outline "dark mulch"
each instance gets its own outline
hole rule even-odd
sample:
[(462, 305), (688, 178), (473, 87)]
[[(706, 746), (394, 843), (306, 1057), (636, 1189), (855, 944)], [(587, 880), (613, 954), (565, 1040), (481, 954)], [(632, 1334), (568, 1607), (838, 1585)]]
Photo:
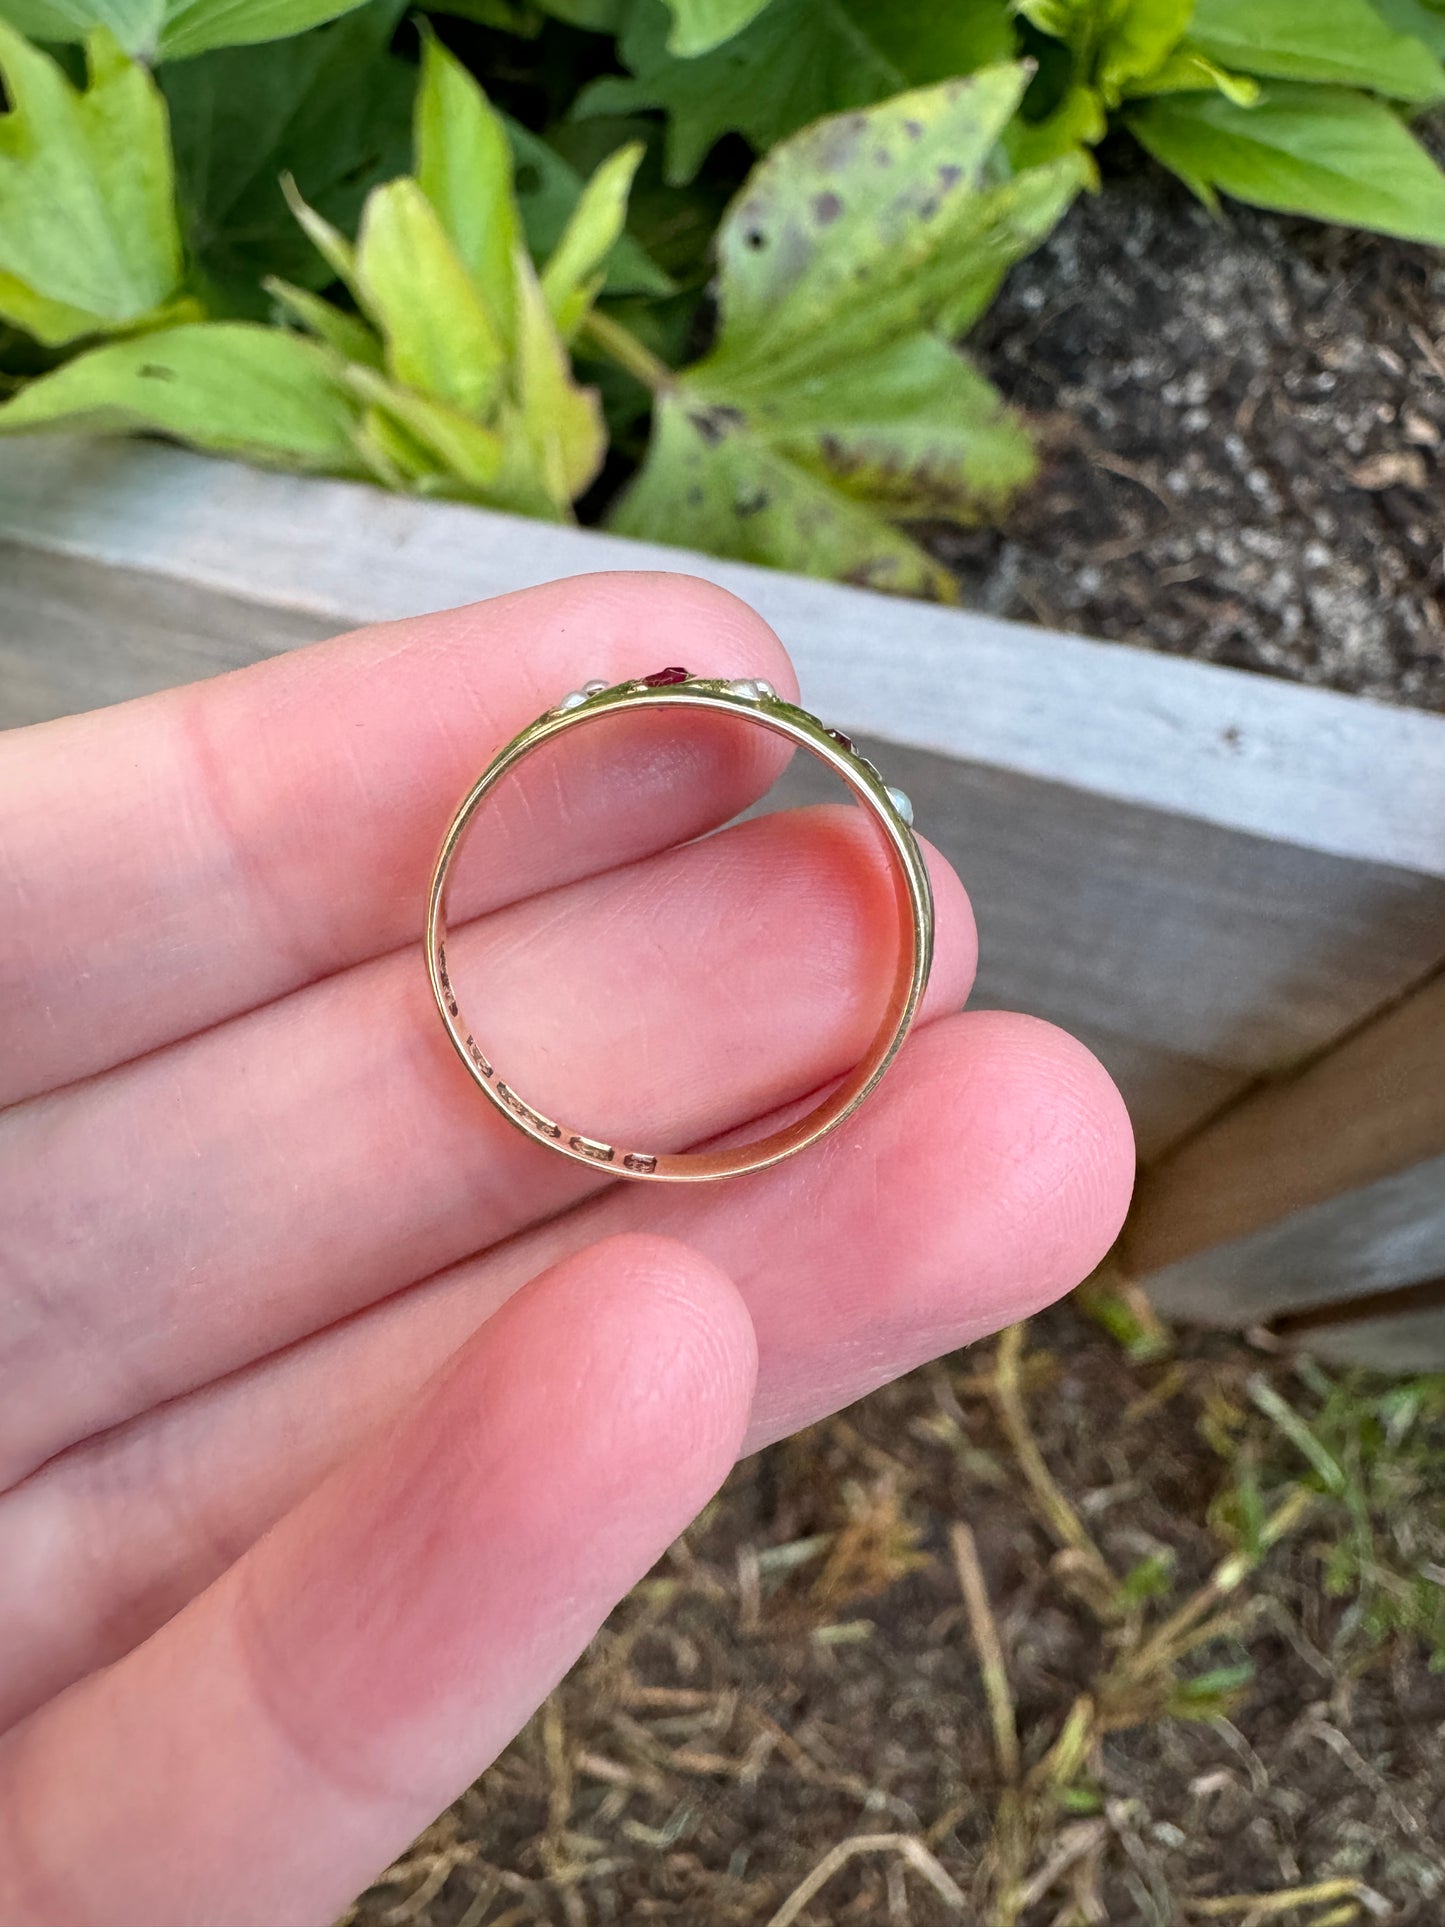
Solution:
[(939, 532), (932, 545), (961, 573), (969, 600), (996, 613), (1432, 708), (1445, 708), (1445, 254), (1232, 206), (1216, 221), (1157, 168), (1118, 162), (1103, 194), (1080, 202), (1046, 245), (1015, 269), (973, 344), (1004, 392), (1042, 418), (1049, 455), (1045, 476), (1001, 532)]

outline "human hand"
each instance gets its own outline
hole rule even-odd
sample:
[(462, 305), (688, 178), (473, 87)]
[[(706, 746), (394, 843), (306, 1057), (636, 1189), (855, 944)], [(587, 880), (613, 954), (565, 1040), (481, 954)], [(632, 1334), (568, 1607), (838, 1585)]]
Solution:
[[(582, 577), (445, 615), (372, 629), (203, 684), (0, 738), (0, 1864), (0, 1920), (10, 1923), (296, 1922), (329, 1918), (496, 1755), (724, 1476), (737, 1454), (810, 1422), (924, 1360), (1026, 1314), (1088, 1272), (1118, 1230), (1133, 1171), (1129, 1126), (1114, 1088), (1082, 1046), (1033, 1019), (959, 1011), (973, 972), (974, 932), (961, 885), (932, 857), (939, 945), (922, 1021), (884, 1083), (853, 1120), (809, 1151), (750, 1177), (694, 1188), (623, 1184), (531, 1145), (479, 1099), (437, 1024), (416, 939), (433, 848), (456, 800), (499, 743), (588, 675), (618, 680), (668, 662), (795, 687), (777, 639), (735, 599), (683, 576)], [(489, 1031), (583, 1123), (682, 1146), (784, 1107), (856, 1060), (892, 969), (893, 923), (868, 914), (878, 870), (855, 809), (792, 812), (687, 843), (748, 805), (773, 776), (776, 739), (696, 715), (676, 734), (647, 717), (625, 763), (570, 738), (567, 788), (520, 771), (480, 825), (490, 865), (453, 906), (452, 972), (485, 972)]]

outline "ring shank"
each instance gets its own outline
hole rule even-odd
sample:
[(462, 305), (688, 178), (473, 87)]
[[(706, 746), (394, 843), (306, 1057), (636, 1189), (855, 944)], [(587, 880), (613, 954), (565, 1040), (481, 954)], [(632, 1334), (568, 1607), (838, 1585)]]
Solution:
[[(442, 842), (429, 887), (425, 943), (429, 981), (451, 1043), (473, 1079), (514, 1126), (550, 1149), (619, 1176), (654, 1182), (710, 1181), (764, 1168), (811, 1144), (843, 1122), (871, 1092), (898, 1052), (921, 1000), (933, 954), (933, 907), (930, 880), (917, 843), (873, 766), (807, 711), (779, 699), (736, 696), (725, 683), (690, 681), (659, 688), (629, 683), (593, 696), (584, 706), (547, 712), (499, 752), (461, 803)], [(876, 822), (887, 853), (899, 928), (898, 960), (884, 1015), (872, 1042), (856, 1066), (804, 1115), (766, 1136), (736, 1145), (677, 1153), (623, 1145), (574, 1128), (531, 1105), (504, 1080), (462, 1013), (447, 969), (445, 908), (449, 879), (463, 839), (493, 789), (531, 754), (572, 728), (638, 708), (722, 712), (770, 730), (813, 754), (839, 776)]]

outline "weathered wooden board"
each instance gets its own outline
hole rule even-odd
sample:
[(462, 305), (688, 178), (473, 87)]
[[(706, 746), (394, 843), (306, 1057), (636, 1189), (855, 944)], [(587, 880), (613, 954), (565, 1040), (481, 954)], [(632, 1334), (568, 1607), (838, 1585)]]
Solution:
[[(972, 894), (981, 933), (977, 1004), (1022, 1009), (1067, 1026), (1097, 1050), (1129, 1098), (1143, 1156), (1152, 1156), (1259, 1076), (1310, 1054), (1431, 969), (1445, 944), (1445, 889), (1438, 880), (1307, 851), (1010, 772), (863, 739), (914, 799), (918, 822), (958, 867)], [(796, 758), (779, 791), (801, 799), (828, 793), (822, 773)]]
[[(1126, 1248), (1126, 1261), (1148, 1276), (1228, 1240), (1238, 1240), (1355, 1192), (1420, 1170), (1445, 1149), (1445, 977), (1442, 970), (1294, 1074), (1263, 1085), (1154, 1166), (1140, 1185)], [(1445, 1188), (1440, 1185), (1440, 1235), (1445, 1238)], [(1307, 1258), (1302, 1245), (1295, 1262)]]
[(1306, 1342), (1310, 1352), (1328, 1363), (1369, 1368), (1388, 1373), (1412, 1374), (1445, 1368), (1445, 1308), (1436, 1308), (1375, 1319), (1365, 1319), (1311, 1333)]
[(1445, 1274), (1445, 972), (1441, 972), (1290, 1076), (1265, 1084), (1199, 1131), (1144, 1175), (1120, 1255), (1163, 1308), (1207, 1306), (1209, 1316), (1225, 1323), (1361, 1297)]
[[(1011, 772), (875, 742), (875, 749), (915, 797), (921, 820), (970, 882), (983, 935), (977, 1002), (1026, 1009), (1072, 1028), (1095, 1048), (1127, 1091), (1143, 1153), (1158, 1151), (1240, 1088), (1241, 1077), (1309, 1050), (1426, 965), (1437, 944), (1441, 887), (1436, 881), (1276, 845), (1170, 815), (1143, 819), (1137, 806), (1066, 790)], [(260, 605), (180, 580), (20, 547), (0, 545), (0, 723), (9, 725), (123, 698), (232, 667), (329, 631), (331, 620), (276, 605)], [(799, 761), (780, 790), (780, 802), (824, 793), (818, 766)], [(1159, 913), (1160, 863), (1172, 884), (1170, 915)], [(1254, 913), (1261, 889), (1274, 906), (1267, 926)], [(1227, 895), (1243, 902), (1242, 916), (1220, 915)]]
[(222, 672), (334, 632), (334, 622), (277, 605), (260, 605), (176, 578), (131, 571), (0, 540), (0, 729), (100, 706)]
[(1378, 1370), (1414, 1372), (1433, 1361), (1445, 1360), (1445, 1273), (1433, 1279), (1277, 1318), (1273, 1323), (1277, 1335), (1333, 1363), (1371, 1367)]
[(600, 534), (393, 496), (362, 486), (272, 475), (154, 445), (54, 439), (0, 445), (0, 538), (175, 578), (347, 625), (448, 606), (561, 575), (610, 568), (656, 568), (700, 574), (737, 591), (762, 612), (790, 645), (812, 706), (882, 737), (1295, 845), (1445, 878), (1445, 720), (1290, 684)]
[(1258, 1323), (1289, 1310), (1360, 1297), (1445, 1272), (1445, 1156), (1444, 1152), (1407, 1170), (1337, 1195), (1238, 1238), (1197, 1252), (1147, 1276), (1148, 1293), (1164, 1313), (1229, 1326)]
[[(921, 826), (955, 861), (975, 896), (983, 941), (978, 1001), (1028, 1009), (1071, 1027), (1098, 1051), (1127, 1092), (1146, 1156), (1193, 1137), (1256, 1085), (1313, 1056), (1405, 994), (1445, 961), (1445, 720), (1215, 668), (603, 536), (244, 469), (153, 446), (54, 442), (0, 446), (0, 721), (52, 715), (203, 675), (362, 621), (452, 605), (568, 573), (616, 567), (691, 570), (745, 595), (789, 643), (811, 705), (876, 742), (887, 771), (915, 796)], [(1205, 1251), (1161, 1257), (1160, 1297), (1173, 1310), (1251, 1323), (1282, 1306), (1353, 1294), (1434, 1263), (1445, 1185), (1428, 1159)], [(1321, 1240), (1338, 1254), (1337, 1272), (1319, 1269)]]

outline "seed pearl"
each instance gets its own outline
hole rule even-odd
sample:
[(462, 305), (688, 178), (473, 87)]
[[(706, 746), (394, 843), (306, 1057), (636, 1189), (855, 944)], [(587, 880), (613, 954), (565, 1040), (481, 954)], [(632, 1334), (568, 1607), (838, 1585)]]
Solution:
[(773, 685), (765, 679), (757, 678), (753, 683), (759, 697), (765, 699), (774, 699), (777, 693)]
[(586, 697), (594, 696), (606, 690), (610, 685), (602, 679), (591, 679), (582, 686), (582, 694)]
[(887, 794), (897, 813), (907, 825), (911, 826), (914, 818), (914, 812), (911, 800), (905, 792), (895, 787), (887, 786)]
[(556, 709), (561, 712), (571, 711), (584, 705), (589, 698), (581, 690), (574, 690), (565, 695), (556, 705)]
[(739, 679), (728, 682), (725, 686), (728, 693), (747, 700), (758, 700), (761, 693), (760, 685), (753, 679)]

